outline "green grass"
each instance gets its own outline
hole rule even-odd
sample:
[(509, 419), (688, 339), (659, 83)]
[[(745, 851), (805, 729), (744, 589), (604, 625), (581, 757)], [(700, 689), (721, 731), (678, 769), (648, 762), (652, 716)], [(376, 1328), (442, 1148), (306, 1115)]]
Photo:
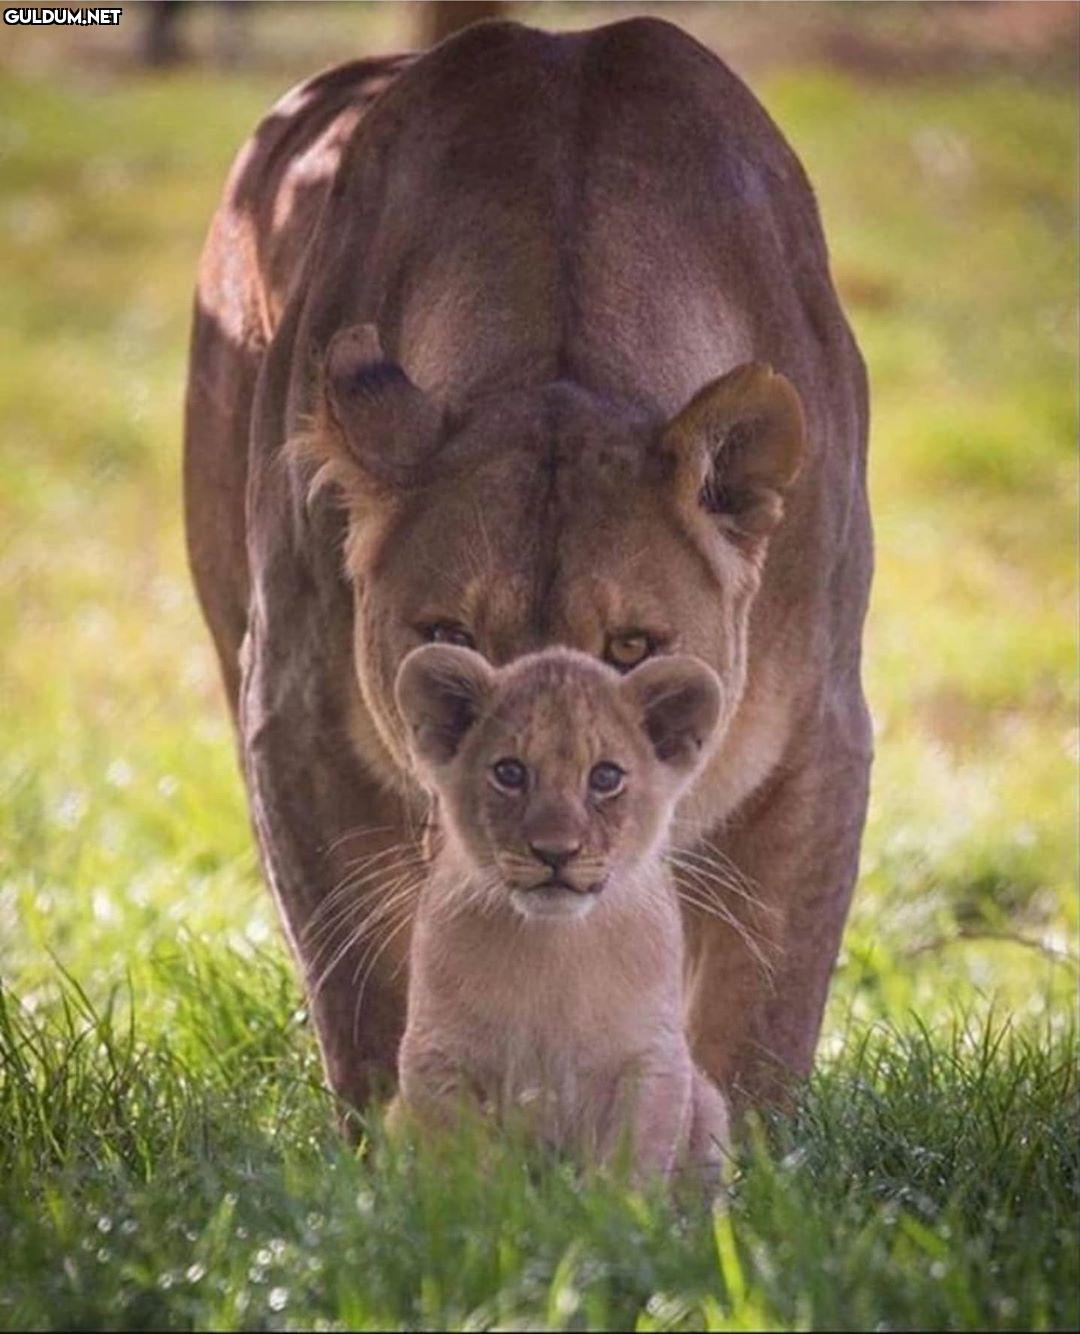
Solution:
[(729, 1213), (712, 1216), (692, 1202), (676, 1208), (512, 1145), (479, 1161), (468, 1143), (446, 1153), (388, 1148), (375, 1132), (362, 1159), (348, 1153), (329, 1129), (329, 1104), (292, 1002), (292, 982), (277, 954), (248, 960), (191, 941), (156, 957), (150, 971), (175, 1005), (168, 1025), (145, 1024), (128, 988), (96, 1006), (70, 981), (59, 1006), (44, 1016), (7, 999), (0, 1010), (0, 1055), (8, 1073), (0, 1103), (0, 1167), (6, 1180), (33, 1184), (0, 1200), (7, 1278), (0, 1290), (0, 1320), (10, 1327), (235, 1327), (739, 1329), (765, 1327), (1057, 1328), (1074, 1324), (1080, 1267), (1074, 1240), (1078, 1174), (1076, 1049), (1072, 1038), (1013, 1034), (1000, 1022), (942, 1035), (870, 1031), (822, 1071), (795, 1120), (759, 1128), (742, 1153)]
[(480, 1171), (468, 1146), (440, 1160), (381, 1147), (376, 1123), (362, 1159), (338, 1144), (305, 1013), (257, 872), (216, 675), (185, 572), (178, 510), (179, 408), (192, 274), (204, 229), (231, 152), (286, 79), (255, 74), (0, 80), (0, 838), (0, 1327), (231, 1327), (1073, 1327), (1077, 1326), (1076, 777), (1076, 98), (1070, 87), (992, 72), (873, 86), (810, 65), (761, 79), (759, 92), (802, 156), (818, 188), (838, 282), (871, 367), (874, 401), (871, 477), (878, 532), (878, 570), (866, 654), (879, 751), (861, 882), (828, 1013), (821, 1068), (793, 1118), (763, 1128), (744, 1146), (728, 1215), (672, 1207), (508, 1146)]

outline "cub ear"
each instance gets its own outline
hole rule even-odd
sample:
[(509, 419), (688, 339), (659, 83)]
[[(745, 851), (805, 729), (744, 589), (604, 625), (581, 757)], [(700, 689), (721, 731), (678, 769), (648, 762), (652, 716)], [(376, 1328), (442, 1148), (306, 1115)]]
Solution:
[(365, 324), (342, 328), (331, 339), (324, 361), (315, 428), (305, 446), (321, 465), (313, 489), (331, 482), (340, 486), (348, 500), (358, 499), (372, 491), (409, 487), (423, 479), (425, 462), (441, 440), (441, 413), (398, 364), (384, 358), (375, 325)]
[(480, 654), (462, 647), (432, 644), (419, 647), (410, 652), (400, 666), (395, 683), (395, 692), (398, 708), (407, 726), (413, 751), (418, 758), (434, 766), (445, 764), (454, 758), (465, 736), (479, 715), (494, 683), (495, 671)]
[(676, 457), (678, 484), (687, 501), (717, 515), (731, 532), (753, 538), (768, 535), (783, 517), (783, 495), (799, 471), (806, 448), (805, 423), (800, 397), (790, 381), (763, 363), (746, 363), (704, 386), (665, 429), (662, 445)]
[(641, 710), (642, 724), (659, 759), (687, 778), (696, 769), (715, 735), (721, 714), (723, 698), (722, 686), (715, 672), (703, 662), (690, 656), (670, 656), (650, 659), (627, 675), (621, 683), (621, 690)]

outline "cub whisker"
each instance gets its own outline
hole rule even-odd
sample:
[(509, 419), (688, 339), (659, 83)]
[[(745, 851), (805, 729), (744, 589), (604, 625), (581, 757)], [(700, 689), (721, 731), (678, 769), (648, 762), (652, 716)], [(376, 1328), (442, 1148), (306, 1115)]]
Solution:
[(763, 971), (769, 978), (774, 974), (775, 966), (762, 947), (773, 948), (773, 943), (738, 918), (720, 898), (716, 896), (707, 882), (697, 878), (696, 868), (681, 863), (676, 859), (669, 856), (669, 861), (683, 876), (676, 876), (676, 889), (682, 901), (702, 912), (724, 922), (738, 935)]
[(384, 861), (381, 865), (364, 870), (363, 874), (350, 872), (334, 887), (315, 909), (304, 928), (305, 935), (314, 930), (323, 919), (337, 908), (343, 900), (350, 899), (366, 884), (383, 876), (392, 877), (408, 866), (420, 871), (424, 863), (418, 855), (403, 852), (397, 859)]
[[(388, 921), (395, 921), (399, 912), (409, 919), (413, 916), (416, 894), (422, 882), (404, 874), (391, 888), (390, 893), (350, 931), (337, 949), (314, 985), (313, 992), (317, 995), (330, 977), (347, 955)], [(331, 942), (327, 942), (323, 949), (329, 948)]]
[(322, 849), (323, 855), (327, 855), (337, 850), (343, 843), (353, 838), (358, 838), (396, 831), (397, 826), (389, 825), (381, 825), (375, 826), (366, 825), (362, 826), (356, 826), (343, 832), (325, 845)]

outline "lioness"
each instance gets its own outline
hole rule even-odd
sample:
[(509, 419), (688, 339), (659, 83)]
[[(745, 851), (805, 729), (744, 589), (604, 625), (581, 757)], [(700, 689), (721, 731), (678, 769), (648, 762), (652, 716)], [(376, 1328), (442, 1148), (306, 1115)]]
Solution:
[(422, 1124), (449, 1122), (472, 1103), (501, 1119), (525, 1116), (528, 1130), (586, 1160), (610, 1161), (629, 1137), (632, 1169), (637, 1177), (668, 1176), (683, 1165), (714, 1176), (727, 1138), (724, 1099), (692, 1063), (682, 1021), (683, 928), (671, 875), (662, 858), (676, 801), (695, 775), (727, 712), (719, 679), (707, 666), (685, 656), (658, 658), (625, 676), (573, 650), (549, 649), (496, 670), (472, 650), (429, 644), (406, 656), (395, 692), (419, 775), (438, 800), (443, 840), (415, 913), (409, 961), (407, 1024), (399, 1058), (401, 1109)]
[[(723, 911), (686, 914), (688, 1034), (697, 1060), (722, 1087), (758, 1097), (778, 1073), (808, 1071), (857, 866), (872, 746), (858, 663), (872, 557), (864, 478), (867, 413), (865, 371), (831, 285), (818, 213), (802, 168), (752, 94), (711, 54), (667, 22), (643, 18), (558, 36), (503, 22), (473, 27), (419, 58), (353, 63), (316, 78), (281, 101), (237, 158), (200, 266), (187, 405), (186, 499), (191, 567), (222, 663), (264, 866), (303, 973), (330, 1083), (346, 1102), (359, 1103), (394, 1066), (405, 1019), (404, 931), (375, 959), (358, 1005), (366, 956), (351, 923), (404, 874), (427, 816), (392, 687), (403, 658), (428, 640), (474, 647), (496, 666), (545, 645), (566, 645), (627, 671), (651, 656), (690, 652), (717, 671), (733, 714), (723, 742), (679, 806), (680, 874)], [(310, 498), (313, 454), (325, 484)]]

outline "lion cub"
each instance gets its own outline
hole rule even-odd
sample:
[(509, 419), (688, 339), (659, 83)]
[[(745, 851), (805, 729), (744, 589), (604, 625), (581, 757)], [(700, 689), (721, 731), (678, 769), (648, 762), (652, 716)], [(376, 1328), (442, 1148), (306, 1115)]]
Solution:
[(637, 1179), (689, 1167), (716, 1175), (727, 1139), (725, 1101), (692, 1062), (682, 1024), (682, 928), (675, 888), (662, 858), (674, 805), (703, 760), (724, 712), (720, 681), (706, 665), (687, 657), (657, 658), (624, 677), (583, 654), (557, 649), (525, 657), (498, 671), (470, 649), (433, 645), (413, 650), (400, 669), (395, 690), (420, 773), (439, 803), (441, 843), (420, 899), (411, 940), (407, 1027), (399, 1057), (400, 1093), (394, 1115), (446, 1123), (465, 1102), (500, 1119), (525, 1117), (530, 1132), (587, 1160), (611, 1160), (625, 1144)]

